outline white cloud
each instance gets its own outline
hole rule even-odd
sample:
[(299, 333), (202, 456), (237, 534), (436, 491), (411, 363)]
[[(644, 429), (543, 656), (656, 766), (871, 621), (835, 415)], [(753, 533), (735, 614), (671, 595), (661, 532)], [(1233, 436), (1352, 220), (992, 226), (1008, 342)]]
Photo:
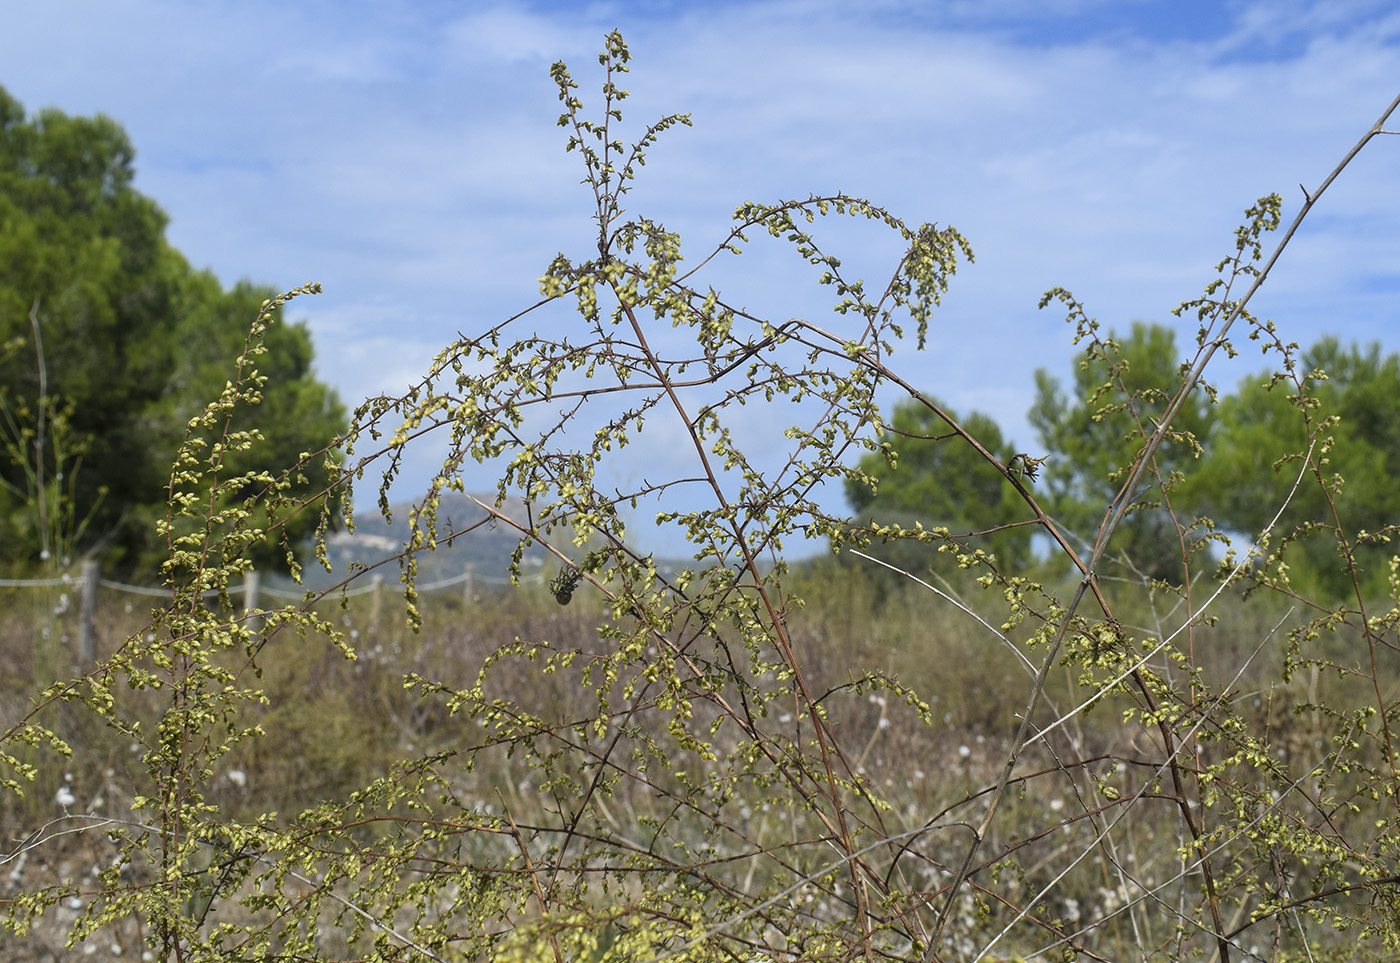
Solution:
[(586, 52), (597, 43), (590, 38), (589, 46), (580, 47), (579, 30), (570, 28), (557, 17), (552, 18), (513, 7), (499, 5), (471, 13), (447, 25), (442, 32), (447, 46), (453, 56), (463, 56), (472, 61), (501, 62), (512, 63), (523, 61), (547, 66), (562, 58)]
[[(659, 8), (618, 4), (557, 10), (488, 4), (445, 17), (436, 8), (250, 4), (233, 9), (132, 0), (81, 4), (82, 16), (40, 5), (7, 4), (0, 81), (30, 106), (108, 112), (127, 125), (139, 150), (140, 184), (172, 213), (172, 242), (228, 280), (249, 276), (284, 288), (314, 277), (329, 293), (304, 307), (317, 338), (318, 368), (350, 400), (402, 380), (458, 331), (498, 320), (534, 300), (536, 277), (556, 250), (590, 254), (590, 204), (575, 154), (565, 157), (548, 63), (566, 59), (588, 107), (598, 107), (596, 51), (606, 30), (620, 24), (634, 53), (625, 137), (665, 112), (691, 111), (697, 127), (673, 131), (651, 151), (628, 207), (683, 231), (693, 260), (724, 233), (739, 201), (839, 190), (870, 196), (911, 220), (957, 224), (973, 241), (979, 262), (963, 268), (933, 325), (930, 354), (901, 356), (910, 377), (956, 407), (988, 409), (1022, 447), (1034, 447), (1025, 419), (1035, 367), (1069, 370), (1068, 332), (1056, 315), (1034, 308), (1040, 292), (1057, 283), (1071, 287), (1107, 325), (1154, 318), (1202, 289), (1248, 204), (1274, 189), (1297, 211), (1300, 180), (1312, 189), (1390, 100), (1400, 67), (1400, 14), (1377, 2), (1214, 5), (1202, 25), (1233, 17), (1222, 29), (1153, 39), (1154, 3), (941, 5), (935, 19), (923, 4), (754, 3)], [(1304, 344), (1329, 329), (1400, 346), (1395, 298), (1400, 192), (1394, 189), (1396, 137), (1373, 144), (1327, 197), (1258, 303)], [(707, 280), (751, 308), (833, 324), (826, 291), (811, 286), (811, 271), (770, 243), (755, 243), (746, 258), (719, 262)], [(819, 237), (869, 281), (891, 270), (899, 248), (868, 226), (818, 224)]]

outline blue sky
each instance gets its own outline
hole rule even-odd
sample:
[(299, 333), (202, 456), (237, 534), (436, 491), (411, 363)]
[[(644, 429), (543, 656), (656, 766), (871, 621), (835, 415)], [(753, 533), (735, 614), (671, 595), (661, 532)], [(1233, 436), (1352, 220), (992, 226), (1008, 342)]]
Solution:
[[(563, 145), (549, 63), (565, 59), (589, 99), (602, 35), (619, 26), (634, 55), (626, 112), (631, 131), (666, 112), (691, 112), (696, 127), (675, 131), (652, 151), (630, 208), (680, 230), (695, 252), (720, 238), (739, 202), (842, 191), (867, 196), (913, 222), (953, 223), (973, 242), (978, 262), (961, 270), (932, 327), (929, 352), (897, 359), (906, 376), (956, 407), (992, 413), (1023, 449), (1036, 448), (1026, 421), (1036, 367), (1070, 371), (1069, 331), (1059, 315), (1035, 309), (1041, 291), (1068, 286), (1102, 322), (1124, 328), (1134, 319), (1174, 322), (1168, 311), (1206, 285), (1247, 205), (1273, 190), (1296, 212), (1302, 183), (1314, 187), (1400, 90), (1400, 6), (1357, 0), (1204, 3), (1121, 0), (1000, 0), (693, 3), (245, 2), (218, 5), (154, 0), (0, 1), (0, 83), (29, 108), (108, 114), (125, 125), (137, 148), (138, 185), (170, 213), (169, 237), (197, 266), (283, 288), (318, 279), (328, 292), (298, 308), (315, 335), (319, 372), (350, 402), (405, 386), (456, 333), (481, 329), (533, 301), (542, 269), (558, 250), (585, 255), (589, 242), (588, 199)], [(1325, 333), (1400, 348), (1400, 138), (1379, 138), (1332, 190), (1283, 260), (1255, 308), (1304, 345)], [(711, 281), (736, 300), (780, 316), (828, 317), (829, 304), (771, 251), (757, 249)], [(899, 252), (878, 235), (833, 223), (820, 237), (869, 279), (888, 274)], [(1256, 353), (1214, 373), (1227, 386), (1264, 365)], [(653, 470), (665, 446), (647, 452)]]

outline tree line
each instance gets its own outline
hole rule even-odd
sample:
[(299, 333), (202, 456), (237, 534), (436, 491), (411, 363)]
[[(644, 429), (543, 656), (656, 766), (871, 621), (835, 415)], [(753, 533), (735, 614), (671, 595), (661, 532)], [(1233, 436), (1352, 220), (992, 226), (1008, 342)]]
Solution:
[[(1383, 587), (1390, 552), (1384, 543), (1400, 519), (1400, 355), (1326, 336), (1305, 350), (1283, 343), (1268, 345), (1282, 355), (1279, 367), (1243, 377), (1230, 392), (1202, 391), (1187, 397), (1167, 442), (1153, 455), (1161, 481), (1128, 494), (1135, 505), (1113, 540), (1109, 557), (1138, 576), (1180, 583), (1185, 559), (1208, 548), (1223, 533), (1253, 537), (1272, 525), (1270, 545), (1286, 553), (1296, 578), (1314, 589), (1341, 591), (1349, 584), (1348, 565), (1353, 563), (1373, 586)], [(1130, 466), (1163, 415), (1184, 373), (1173, 328), (1138, 320), (1123, 335), (1113, 331), (1081, 353), (1068, 386), (1044, 368), (1037, 371), (1035, 401), (1028, 414), (1038, 445), (1028, 480), (1062, 529), (1081, 546), (1091, 543)], [(1021, 501), (1007, 479), (928, 406), (910, 398), (896, 405), (881, 439), (885, 450), (865, 454), (859, 465), (868, 480), (848, 480), (845, 491), (858, 517), (902, 525), (942, 526), (993, 553), (1005, 570), (1020, 571), (1033, 559), (1032, 538)], [(992, 417), (975, 411), (959, 421), (1006, 465), (1031, 456), (1019, 452)], [(891, 560), (916, 568), (927, 566), (930, 555), (907, 542), (891, 542)], [(1326, 473), (1317, 484), (1297, 485), (1310, 446), (1325, 457)], [(1349, 549), (1337, 549), (1340, 532), (1365, 532)]]

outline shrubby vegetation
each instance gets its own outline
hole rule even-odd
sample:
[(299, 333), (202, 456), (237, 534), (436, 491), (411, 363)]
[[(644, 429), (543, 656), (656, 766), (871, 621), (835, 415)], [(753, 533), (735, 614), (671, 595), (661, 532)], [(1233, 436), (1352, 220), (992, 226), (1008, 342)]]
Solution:
[[(1087, 373), (1068, 398), (1046, 379), (1046, 454), (1010, 451), (981, 419), (963, 421), (903, 380), (888, 359), (907, 331), (918, 343), (969, 243), (951, 226), (911, 225), (867, 201), (843, 195), (739, 206), (731, 234), (687, 262), (678, 237), (649, 219), (621, 220), (623, 196), (657, 138), (686, 117), (664, 117), (629, 147), (618, 135), (629, 51), (615, 32), (606, 40), (602, 110), (589, 114), (565, 65), (554, 65), (564, 128), (596, 202), (597, 250), (555, 259), (541, 281), (545, 302), (568, 299), (583, 319), (566, 338), (532, 329), (534, 308), (444, 349), (418, 386), (360, 406), (349, 433), (283, 474), (246, 469), (226, 458), (258, 444), (237, 417), (259, 400), (279, 308), (304, 288), (262, 305), (230, 388), (193, 421), (178, 454), (163, 533), (171, 598), (94, 672), (51, 686), (0, 740), (10, 808), (58, 797), (64, 806), (4, 857), (25, 884), (3, 897), (13, 934), (58, 920), (72, 942), (168, 959), (709, 960), (1317, 959), (1371, 958), (1398, 945), (1394, 670), (1400, 575), (1378, 591), (1351, 560), (1383, 551), (1388, 526), (1355, 532), (1330, 452), (1387, 450), (1383, 425), (1341, 427), (1370, 408), (1344, 385), (1373, 378), (1360, 351), (1337, 397), (1247, 301), (1274, 263), (1262, 246), (1279, 221), (1277, 195), (1254, 204), (1204, 296), (1180, 308), (1200, 325), (1184, 359), (1149, 327), (1115, 344), (1068, 291), (1046, 294), (1067, 307)], [(226, 596), (268, 529), (319, 508), (325, 525), (362, 477), (392, 481), (404, 446), (435, 432), (449, 451), (412, 523), (400, 566), (408, 626), (391, 627), (336, 594), (245, 615)], [(556, 559), (552, 584), (481, 604), (417, 596), (416, 559), (470, 533), (436, 511), (471, 461), (501, 466), (492, 519)], [(773, 237), (812, 265), (836, 312), (827, 323), (757, 318), (698, 280), (705, 263)], [(1190, 495), (1200, 437), (1263, 426), (1276, 433), (1283, 474), (1263, 524), (1197, 518)], [(926, 505), (950, 518), (862, 524), (825, 512), (815, 496), (824, 484), (863, 494), (899, 453), (994, 499)], [(814, 225), (835, 214), (868, 218), (900, 234), (908, 250), (879, 289), (848, 278)], [(1200, 380), (1212, 356), (1246, 336), (1264, 343), (1279, 366), (1273, 417), (1254, 417), (1252, 388), (1218, 404)], [(598, 484), (619, 450), (680, 424), (694, 469), (622, 490)], [(671, 574), (629, 542), (625, 511), (676, 490), (660, 521), (685, 531), (695, 557)], [(759, 472), (735, 439), (746, 405), (790, 399), (782, 470)], [(1324, 540), (1338, 547), (1352, 595), (1305, 594), (1290, 565)], [(791, 570), (782, 550), (802, 538), (826, 538), (837, 558)], [(92, 871), (21, 871), (85, 842)], [(1046, 568), (1027, 562), (1022, 528), (1055, 547)], [(910, 399), (887, 419), (873, 397), (892, 384)], [(1249, 533), (1220, 563), (1202, 545), (1226, 544), (1223, 528)], [(328, 493), (300, 486), (310, 465), (334, 480)], [(524, 522), (503, 510), (510, 495), (530, 499)], [(894, 542), (900, 553), (852, 567)]]

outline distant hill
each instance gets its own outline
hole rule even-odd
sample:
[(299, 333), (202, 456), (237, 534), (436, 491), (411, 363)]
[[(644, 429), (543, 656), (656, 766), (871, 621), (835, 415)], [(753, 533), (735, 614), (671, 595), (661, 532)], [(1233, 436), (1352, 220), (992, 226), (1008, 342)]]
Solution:
[[(375, 506), (356, 514), (354, 532), (340, 531), (327, 536), (327, 552), (334, 570), (330, 574), (311, 560), (302, 573), (305, 588), (324, 589), (341, 582), (351, 570), (352, 564), (373, 565), (402, 553), (408, 534), (408, 519), (414, 505), (408, 502), (391, 505), (392, 523), (386, 522)], [(418, 554), (418, 583), (422, 585), (463, 575), (469, 569), (485, 585), (505, 581), (510, 557), (519, 542), (519, 532), (500, 521), (488, 522), (430, 551)], [(438, 535), (465, 529), (488, 518), (487, 513), (464, 494), (445, 493), (438, 512)], [(548, 566), (547, 553), (533, 545), (523, 559), (522, 574), (537, 573)], [(502, 509), (507, 516), (524, 524), (526, 517), (525, 502), (512, 498)], [(378, 569), (387, 581), (396, 582), (400, 571), (398, 562), (389, 562)], [(271, 580), (278, 588), (291, 586), (290, 579), (282, 577)], [(491, 505), (495, 496), (480, 496), (480, 500)]]

